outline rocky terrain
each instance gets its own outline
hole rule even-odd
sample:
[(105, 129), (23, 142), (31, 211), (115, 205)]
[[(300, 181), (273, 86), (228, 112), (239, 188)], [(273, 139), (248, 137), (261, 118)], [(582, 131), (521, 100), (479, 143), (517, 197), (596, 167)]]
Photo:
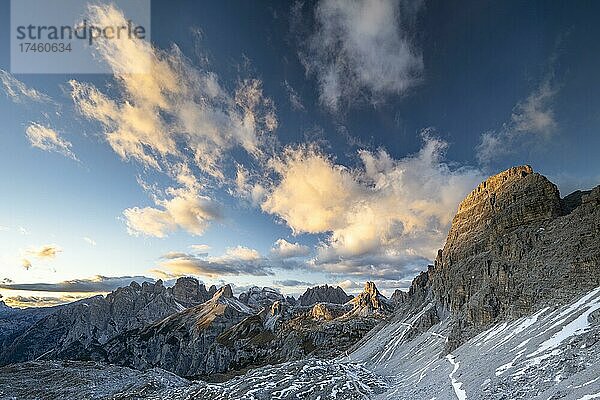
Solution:
[[(194, 278), (180, 278), (173, 287), (166, 288), (160, 280), (155, 283), (145, 282), (141, 285), (135, 282), (129, 286), (118, 289), (105, 297), (98, 296), (72, 303), (52, 310), (38, 311), (30, 324), (21, 324), (17, 331), (10, 332), (12, 341), (6, 340), (0, 352), (0, 364), (27, 361), (42, 357), (65, 359), (78, 359), (85, 356), (88, 349), (101, 346), (120, 333), (134, 328), (141, 327), (175, 313), (195, 304), (204, 303), (217, 289), (213, 287), (208, 290)], [(15, 313), (21, 319), (30, 314), (26, 309)], [(10, 331), (2, 329), (0, 337), (6, 335)]]
[(317, 286), (319, 287), (310, 288), (298, 299), (298, 303), (303, 306), (310, 306), (319, 303), (344, 304), (352, 299), (352, 296), (347, 295), (342, 288), (327, 285)]
[[(408, 292), (398, 291), (389, 300), (381, 296), (374, 284), (368, 282), (360, 295), (345, 301), (330, 287), (312, 289), (295, 304), (270, 291), (256, 288), (236, 300), (227, 288), (221, 289), (212, 299), (142, 327), (119, 333), (88, 355), (123, 367), (86, 363), (85, 372), (107, 381), (116, 380), (113, 388), (100, 384), (104, 398), (132, 398), (321, 399), (325, 398), (362, 399), (600, 399), (600, 211), (600, 187), (561, 198), (555, 185), (526, 166), (509, 169), (481, 183), (460, 205), (445, 244), (433, 264), (415, 278)], [(3, 367), (0, 371), (0, 393), (9, 398), (9, 389), (19, 386), (18, 373), (27, 375), (30, 385), (52, 372), (58, 376), (69, 376), (77, 364), (37, 361)], [(51, 378), (47, 390), (57, 398), (70, 398)], [(187, 377), (200, 376), (206, 381), (175, 380), (166, 369)], [(81, 383), (81, 393), (90, 393), (90, 384)], [(37, 398), (24, 390), (16, 398)], [(130, 370), (128, 366), (152, 372), (141, 373)]]
[(373, 284), (369, 283), (361, 295), (345, 305), (322, 303), (309, 307), (296, 307), (272, 289), (252, 288), (235, 299), (229, 286), (222, 287), (208, 302), (182, 311), (142, 328), (126, 331), (110, 340), (100, 348), (93, 348), (84, 358), (98, 360), (143, 370), (156, 367), (168, 370), (185, 377), (199, 377), (212, 380), (224, 379), (252, 367), (298, 359), (308, 356), (327, 357), (336, 356), (347, 350), (393, 310), (391, 303), (381, 295)]

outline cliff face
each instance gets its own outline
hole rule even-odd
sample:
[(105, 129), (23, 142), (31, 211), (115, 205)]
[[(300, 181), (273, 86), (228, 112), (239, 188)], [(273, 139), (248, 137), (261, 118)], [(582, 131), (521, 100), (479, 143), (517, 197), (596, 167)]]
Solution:
[(135, 282), (128, 286), (116, 290), (105, 297), (97, 296), (59, 307), (31, 322), (26, 331), (10, 333), (14, 335), (20, 333), (12, 343), (8, 343), (0, 348), (0, 364), (31, 360), (43, 355), (53, 358), (77, 358), (91, 347), (100, 346), (122, 332), (152, 323), (193, 305), (205, 302), (216, 288), (208, 290), (194, 278), (180, 278), (173, 287), (166, 288), (160, 280), (155, 283), (145, 282), (141, 285)]
[(304, 294), (298, 298), (298, 303), (302, 306), (308, 306), (320, 303), (324, 303), (343, 304), (352, 299), (352, 296), (347, 295), (342, 288), (325, 285), (312, 288), (308, 288)]
[(521, 317), (550, 301), (557, 303), (568, 301), (577, 295), (600, 285), (600, 188), (561, 200), (557, 187), (544, 177), (536, 173), (528, 165), (510, 169), (488, 179), (482, 183), (462, 202), (454, 219), (444, 249), (439, 251), (434, 267), (429, 269), (426, 276), (419, 276), (411, 289), (413, 296), (429, 297), (435, 301), (439, 313), (450, 312), (455, 321), (446, 349), (451, 350), (499, 319)]

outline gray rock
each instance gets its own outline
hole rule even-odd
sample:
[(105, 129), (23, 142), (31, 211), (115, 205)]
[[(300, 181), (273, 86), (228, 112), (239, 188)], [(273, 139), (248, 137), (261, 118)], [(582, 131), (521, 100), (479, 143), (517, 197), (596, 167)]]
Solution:
[(303, 306), (310, 306), (319, 303), (324, 303), (343, 304), (352, 299), (352, 296), (347, 295), (342, 288), (325, 285), (316, 287), (308, 288), (304, 294), (298, 298), (298, 303)]

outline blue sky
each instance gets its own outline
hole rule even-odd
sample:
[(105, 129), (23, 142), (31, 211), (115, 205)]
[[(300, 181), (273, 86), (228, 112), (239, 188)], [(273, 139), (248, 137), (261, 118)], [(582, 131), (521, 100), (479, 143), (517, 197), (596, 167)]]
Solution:
[[(0, 183), (3, 191), (0, 206), (0, 292), (11, 305), (51, 304), (127, 282), (129, 276), (169, 279), (190, 274), (207, 283), (233, 282), (240, 290), (251, 284), (274, 286), (287, 293), (299, 293), (311, 284), (334, 283), (356, 292), (365, 280), (374, 280), (389, 294), (396, 288), (405, 288), (417, 271), (424, 269), (441, 247), (457, 204), (482, 178), (514, 165), (526, 163), (558, 184), (563, 194), (600, 183), (600, 164), (597, 160), (600, 116), (600, 28), (594, 19), (600, 8), (595, 2), (562, 3), (534, 2), (416, 2), (373, 0), (363, 3), (323, 0), (316, 2), (180, 2), (152, 1), (152, 46), (137, 49), (153, 57), (154, 72), (145, 80), (118, 73), (119, 61), (113, 62), (114, 74), (99, 75), (11, 74), (9, 58), (9, 1), (1, 1), (0, 64), (3, 91), (0, 102)], [(97, 284), (83, 293), (63, 282), (75, 280)], [(53, 291), (18, 290), (37, 283), (57, 284)], [(104, 108), (93, 102), (97, 93), (111, 105)], [(118, 48), (123, 59), (130, 55)]]

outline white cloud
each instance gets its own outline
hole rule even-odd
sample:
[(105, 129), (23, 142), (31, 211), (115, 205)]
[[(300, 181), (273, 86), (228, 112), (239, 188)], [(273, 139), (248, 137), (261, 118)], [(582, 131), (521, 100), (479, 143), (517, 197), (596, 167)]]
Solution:
[[(177, 229), (183, 229), (195, 235), (201, 235), (212, 220), (218, 219), (220, 215), (218, 206), (197, 182), (212, 179), (221, 184), (227, 180), (224, 174), (228, 152), (240, 147), (253, 159), (263, 159), (265, 143), (270, 143), (278, 123), (273, 102), (262, 94), (262, 82), (255, 79), (239, 79), (234, 91), (224, 87), (215, 73), (197, 68), (174, 45), (168, 50), (160, 50), (144, 41), (120, 40), (98, 40), (98, 53), (112, 69), (116, 83), (116, 94), (109, 96), (93, 85), (72, 80), (70, 84), (72, 99), (81, 114), (101, 124), (107, 143), (123, 160), (134, 160), (147, 167), (164, 172), (183, 187), (167, 189), (168, 195), (154, 198), (156, 207), (135, 207), (126, 209), (124, 213), (130, 233), (162, 237)], [(126, 23), (125, 17), (119, 9), (109, 6), (90, 6), (88, 20), (98, 25), (117, 26)], [(146, 70), (146, 73), (127, 73), (132, 70)]]
[(38, 248), (31, 248), (26, 251), (27, 254), (33, 257), (40, 259), (48, 259), (46, 260), (54, 259), (63, 250), (56, 245), (50, 244), (52, 245), (45, 245)]
[(129, 233), (133, 235), (142, 234), (161, 238), (178, 229), (182, 229), (194, 235), (202, 235), (211, 221), (221, 218), (221, 212), (219, 206), (209, 198), (200, 194), (197, 187), (186, 187), (184, 188), (169, 188), (166, 193), (171, 197), (167, 199), (154, 199), (156, 207), (135, 207), (124, 210), (123, 214), (126, 220)]
[(83, 239), (84, 241), (92, 246), (96, 246), (97, 245), (96, 241), (88, 237), (83, 237)]
[(251, 205), (259, 205), (263, 200), (266, 195), (266, 191), (265, 186), (259, 182), (264, 177), (260, 176), (252, 175), (248, 170), (241, 165), (237, 164), (236, 176), (234, 182), (235, 187), (231, 194), (248, 201)]
[(483, 133), (476, 149), (478, 161), (485, 164), (517, 151), (526, 143), (534, 143), (548, 139), (557, 129), (553, 106), (553, 101), (558, 90), (551, 84), (551, 80), (547, 79), (523, 101), (518, 103), (514, 108), (509, 122), (504, 124), (501, 130)]
[(208, 252), (211, 248), (210, 246), (203, 244), (198, 244), (194, 245), (191, 245), (190, 248), (194, 251), (200, 253), (204, 253)]
[(156, 269), (149, 271), (157, 276), (170, 279), (176, 277), (190, 275), (202, 276), (210, 278), (217, 278), (222, 276), (239, 275), (244, 275), (263, 276), (272, 274), (271, 266), (267, 260), (261, 256), (259, 252), (253, 249), (242, 246), (238, 246), (227, 249), (224, 254), (217, 256), (196, 255), (181, 253), (168, 253), (163, 256)]
[(310, 250), (308, 246), (302, 245), (298, 243), (291, 243), (283, 239), (278, 239), (271, 250), (271, 254), (273, 258), (280, 259), (287, 259), (291, 258), (308, 256), (310, 254)]
[(361, 274), (397, 278), (405, 271), (414, 269), (433, 259), (438, 248), (442, 245), (459, 203), (470, 190), (484, 178), (479, 171), (468, 168), (452, 168), (442, 159), (447, 143), (425, 135), (423, 148), (416, 154), (395, 161), (383, 149), (377, 152), (359, 151), (362, 167), (354, 170), (338, 165), (313, 147), (288, 148), (284, 156), (272, 162), (273, 167), (280, 178), (262, 205), (264, 211), (277, 215), (288, 224), (294, 233), (327, 233), (326, 241), (317, 248), (317, 256), (313, 261), (313, 266), (338, 274)]
[(13, 75), (6, 71), (0, 69), (0, 80), (7, 96), (15, 103), (24, 103), (27, 101), (42, 102), (51, 103), (52, 101), (48, 96), (32, 88), (27, 87), (24, 83), (15, 78)]
[(352, 0), (321, 0), (315, 9), (316, 29), (308, 41), (308, 48), (300, 56), (307, 72), (316, 76), (320, 87), (320, 101), (333, 110), (338, 109), (342, 103), (350, 103), (363, 94), (372, 101), (378, 101), (380, 97), (390, 94), (401, 94), (419, 82), (421, 72), (423, 68), (422, 57), (410, 42), (408, 30), (423, 1), (418, 1), (410, 3), (399, 0), (368, 0), (364, 1)]
[(76, 161), (79, 161), (71, 149), (73, 145), (68, 141), (60, 137), (60, 135), (53, 129), (37, 123), (31, 123), (26, 129), (26, 135), (32, 146), (46, 151), (55, 152), (63, 155)]
[(305, 108), (299, 95), (297, 92), (290, 84), (287, 80), (284, 80), (283, 85), (288, 95), (288, 96), (292, 109), (296, 111), (305, 111)]
[[(272, 102), (263, 96), (260, 80), (241, 80), (236, 90), (232, 94), (220, 84), (218, 76), (214, 73), (196, 69), (175, 45), (168, 51), (162, 51), (143, 41), (120, 40), (99, 40), (98, 52), (108, 63), (112, 69), (120, 92), (120, 98), (110, 98), (92, 85), (71, 81), (72, 97), (80, 112), (85, 116), (101, 123), (104, 127), (107, 141), (118, 155), (124, 159), (134, 159), (150, 167), (161, 169), (173, 159), (186, 162), (193, 161), (200, 170), (219, 179), (223, 178), (220, 163), (226, 151), (238, 145), (254, 156), (261, 156), (261, 142), (278, 126)], [(126, 22), (123, 14), (112, 6), (90, 6), (89, 21), (101, 25), (116, 26)], [(139, 63), (143, 63), (149, 73), (130, 74), (126, 71), (140, 69)]]

